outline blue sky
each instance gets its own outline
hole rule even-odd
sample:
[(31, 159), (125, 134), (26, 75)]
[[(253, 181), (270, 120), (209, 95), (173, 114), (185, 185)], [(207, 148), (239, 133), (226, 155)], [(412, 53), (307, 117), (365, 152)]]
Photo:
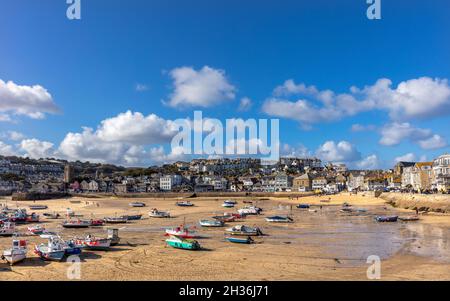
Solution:
[[(316, 155), (327, 161), (343, 161), (356, 168), (390, 167), (398, 157), (414, 160), (431, 159), (448, 150), (450, 118), (450, 13), (448, 1), (382, 1), (382, 20), (367, 20), (365, 0), (319, 1), (234, 1), (194, 1), (81, 0), (81, 20), (67, 20), (65, 0), (32, 1), (1, 1), (0, 5), (0, 150), (0, 154), (17, 154), (35, 157), (50, 156), (96, 161), (107, 161), (127, 165), (145, 165), (179, 159), (167, 146), (171, 133), (164, 132), (171, 120), (193, 116), (193, 111), (200, 108), (205, 116), (224, 120), (228, 118), (280, 118), (281, 154)], [(249, 98), (252, 106), (239, 110), (241, 98)], [(126, 134), (113, 136), (122, 130)]]

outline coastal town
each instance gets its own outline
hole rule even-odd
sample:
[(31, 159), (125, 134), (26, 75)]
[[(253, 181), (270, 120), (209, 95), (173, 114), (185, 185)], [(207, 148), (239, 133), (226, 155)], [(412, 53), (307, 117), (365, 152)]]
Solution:
[(145, 168), (128, 168), (105, 164), (74, 162), (52, 159), (43, 159), (37, 160), (15, 157), (0, 157), (0, 195), (6, 196), (16, 193), (31, 193), (44, 194), (59, 193), (82, 194), (104, 193), (108, 194), (183, 192), (267, 192), (304, 192), (329, 193), (367, 191), (388, 191), (422, 193), (450, 193), (450, 154), (443, 154), (433, 160), (426, 162), (399, 162), (389, 170), (349, 170), (345, 164), (324, 163), (318, 158), (281, 157), (275, 165), (262, 165), (259, 159), (246, 158), (228, 159), (195, 159), (189, 162), (179, 162)]

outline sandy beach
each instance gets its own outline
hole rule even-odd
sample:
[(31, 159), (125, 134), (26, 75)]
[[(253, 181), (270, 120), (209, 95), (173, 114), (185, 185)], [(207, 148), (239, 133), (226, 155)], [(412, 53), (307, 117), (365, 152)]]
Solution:
[[(83, 251), (81, 258), (81, 280), (367, 280), (368, 256), (377, 254), (381, 259), (381, 280), (450, 280), (450, 215), (441, 213), (429, 213), (421, 215), (421, 220), (416, 222), (376, 223), (373, 217), (378, 214), (412, 215), (414, 211), (390, 207), (384, 199), (370, 196), (342, 194), (322, 197), (313, 196), (296, 199), (280, 197), (254, 199), (246, 198), (264, 209), (263, 215), (247, 217), (245, 221), (225, 225), (243, 224), (260, 227), (266, 235), (255, 239), (257, 243), (249, 245), (232, 244), (224, 240), (224, 228), (201, 228), (197, 220), (236, 210), (220, 207), (225, 198), (193, 198), (194, 207), (184, 208), (175, 206), (176, 198), (166, 199), (138, 199), (148, 205), (143, 208), (131, 208), (128, 204), (134, 199), (104, 198), (97, 199), (76, 197), (68, 199), (41, 201), (36, 203), (49, 206), (47, 210), (37, 211), (41, 216), (41, 225), (49, 230), (59, 232), (63, 238), (82, 237), (89, 233), (106, 237), (106, 227), (74, 230), (61, 228), (62, 219), (48, 220), (41, 214), (45, 212), (58, 212), (62, 214), (69, 207), (84, 219), (136, 213), (142, 213), (144, 219), (117, 226), (120, 230), (121, 243), (107, 251)], [(35, 236), (27, 236), (29, 247), (28, 258), (23, 262), (11, 267), (5, 262), (0, 263), (0, 280), (67, 280), (68, 262), (44, 262), (32, 252), (33, 246), (46, 240)], [(198, 231), (204, 237), (198, 240), (204, 249), (199, 251), (190, 251), (174, 249), (165, 245), (164, 228), (181, 225), (184, 221)], [(290, 224), (272, 224), (265, 221), (264, 216), (292, 214), (295, 222)], [(169, 219), (156, 219), (147, 217), (151, 208), (170, 211), (173, 217)], [(366, 209), (367, 213), (353, 214), (339, 212), (343, 202), (348, 202), (356, 208)], [(27, 208), (28, 212), (32, 212), (28, 207), (32, 202), (14, 202), (4, 197), (0, 202), (7, 202), (9, 207)], [(315, 212), (294, 208), (299, 203), (311, 204)], [(10, 246), (11, 238), (0, 238), (0, 246), (2, 250)], [(19, 232), (25, 233), (28, 225), (18, 225)], [(237, 198), (237, 208), (242, 208), (244, 198)]]

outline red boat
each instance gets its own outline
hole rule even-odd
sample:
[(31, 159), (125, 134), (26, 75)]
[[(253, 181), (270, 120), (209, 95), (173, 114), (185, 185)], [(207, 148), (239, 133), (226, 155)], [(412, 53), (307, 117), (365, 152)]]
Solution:
[(39, 222), (39, 215), (38, 215), (34, 213), (33, 213), (29, 215), (27, 215), (26, 220), (26, 222), (30, 223)]
[(103, 226), (105, 222), (104, 221), (103, 219), (98, 219), (100, 220), (93, 220), (89, 221), (91, 222), (90, 226), (95, 226), (93, 227), (99, 226)]
[(198, 237), (197, 233), (195, 231), (191, 231), (187, 228), (183, 226), (179, 226), (181, 227), (178, 227), (170, 229), (166, 229), (166, 236), (170, 236), (170, 235), (179, 237), (184, 238), (194, 238)]

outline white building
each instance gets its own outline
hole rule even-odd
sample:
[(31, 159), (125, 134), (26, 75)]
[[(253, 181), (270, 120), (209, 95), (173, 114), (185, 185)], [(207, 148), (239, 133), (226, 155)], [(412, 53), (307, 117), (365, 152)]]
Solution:
[(440, 191), (444, 191), (448, 192), (450, 189), (450, 154), (445, 154), (440, 156), (433, 161), (433, 176), (432, 187)]
[(160, 189), (163, 191), (168, 191), (172, 190), (173, 187), (181, 185), (182, 181), (182, 177), (179, 175), (167, 175), (160, 178)]

